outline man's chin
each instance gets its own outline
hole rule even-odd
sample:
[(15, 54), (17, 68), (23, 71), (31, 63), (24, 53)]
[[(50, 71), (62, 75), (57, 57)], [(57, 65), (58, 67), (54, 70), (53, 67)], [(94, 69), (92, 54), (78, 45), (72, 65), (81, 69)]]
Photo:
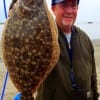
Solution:
[(74, 24), (72, 23), (63, 23), (62, 22), (63, 26), (70, 27)]
[(70, 22), (62, 21), (62, 25), (64, 26), (71, 27), (73, 25), (73, 21)]

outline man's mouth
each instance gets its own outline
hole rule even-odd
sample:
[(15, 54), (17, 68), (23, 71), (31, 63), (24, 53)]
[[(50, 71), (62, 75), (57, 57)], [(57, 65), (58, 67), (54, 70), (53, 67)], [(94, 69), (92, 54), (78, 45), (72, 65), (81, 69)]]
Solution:
[(73, 18), (70, 16), (64, 16), (64, 18)]
[(65, 20), (72, 20), (72, 17), (64, 17)]

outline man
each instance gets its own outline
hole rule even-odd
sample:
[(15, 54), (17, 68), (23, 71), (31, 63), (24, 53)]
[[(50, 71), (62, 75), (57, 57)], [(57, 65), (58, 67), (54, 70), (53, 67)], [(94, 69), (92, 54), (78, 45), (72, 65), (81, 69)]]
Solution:
[[(52, 6), (51, 8), (56, 18), (56, 20), (55, 18), (58, 27), (59, 35), (59, 42), (58, 40), (60, 47), (60, 57), (58, 62), (54, 69), (43, 83), (39, 89), (37, 93), (36, 100), (98, 100), (97, 83), (97, 79), (95, 62), (94, 57), (94, 52), (92, 44), (89, 38), (84, 32), (74, 25), (77, 15), (79, 0), (52, 0)], [(11, 4), (10, 9), (11, 9), (13, 5), (16, 0)]]
[(93, 47), (91, 42), (88, 36), (81, 30), (75, 26), (74, 25), (77, 15), (79, 0), (52, 0), (52, 6), (51, 8), (56, 18), (56, 20), (55, 18), (58, 27), (59, 35), (59, 43), (61, 52), (60, 53), (60, 57), (58, 62), (54, 69), (43, 83), (38, 91), (37, 95), (36, 100), (98, 100), (97, 83), (96, 67), (95, 64)]

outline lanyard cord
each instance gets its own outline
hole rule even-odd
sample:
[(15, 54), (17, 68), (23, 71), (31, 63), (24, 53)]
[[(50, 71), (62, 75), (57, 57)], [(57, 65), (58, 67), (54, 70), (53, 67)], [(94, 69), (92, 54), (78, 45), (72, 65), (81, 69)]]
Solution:
[(5, 17), (7, 20), (7, 15), (6, 4), (5, 0), (3, 0), (4, 2), (3, 1), (4, 7)]
[(75, 74), (73, 70), (72, 60), (73, 58), (73, 42), (72, 44), (73, 40), (73, 37), (74, 33), (71, 34), (70, 45), (70, 49), (68, 46), (68, 52), (70, 60), (70, 64), (71, 70), (69, 74), (69, 75), (71, 82), (73, 88), (76, 89), (77, 89), (77, 86), (75, 78)]

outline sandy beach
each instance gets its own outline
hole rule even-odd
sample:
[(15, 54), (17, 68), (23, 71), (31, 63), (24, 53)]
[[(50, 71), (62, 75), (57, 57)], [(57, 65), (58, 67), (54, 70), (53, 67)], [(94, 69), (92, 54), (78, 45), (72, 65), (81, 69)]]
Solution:
[[(95, 51), (95, 57), (96, 63), (97, 73), (98, 87), (98, 91), (100, 94), (100, 40), (93, 40), (93, 43)], [(16, 89), (10, 79), (9, 77), (8, 79), (5, 92), (4, 96), (4, 100), (13, 100), (13, 97), (16, 96), (14, 95), (18, 93), (17, 89)], [(0, 46), (0, 94), (2, 89), (2, 88), (5, 75), (6, 71), (6, 67), (5, 69), (4, 64), (2, 59), (2, 55), (1, 44)], [(98, 99), (100, 100), (100, 98)]]

